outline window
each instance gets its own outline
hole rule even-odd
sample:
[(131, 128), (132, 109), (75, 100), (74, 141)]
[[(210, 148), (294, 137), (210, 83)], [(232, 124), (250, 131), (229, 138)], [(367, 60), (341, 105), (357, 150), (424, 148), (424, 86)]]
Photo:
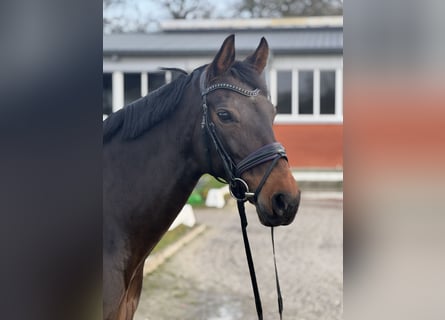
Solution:
[(141, 96), (141, 78), (140, 73), (125, 73), (124, 76), (124, 104), (126, 105), (140, 98)]
[(292, 71), (278, 71), (277, 74), (277, 112), (281, 114), (292, 114)]
[(314, 91), (313, 71), (298, 71), (298, 102), (299, 100), (298, 113), (301, 114), (313, 114), (314, 110), (313, 105), (313, 89)]
[(104, 73), (103, 76), (103, 114), (104, 114), (108, 115), (112, 113), (112, 75), (109, 73)]
[(163, 85), (164, 85), (166, 81), (165, 76), (165, 72), (156, 72), (154, 73), (149, 73), (148, 76), (148, 91), (149, 93), (157, 89)]
[(335, 114), (335, 71), (320, 71), (320, 114), (331, 114), (331, 115)]
[(283, 69), (273, 70), (270, 79), (270, 85), (273, 102), (277, 104), (277, 121), (315, 122), (320, 121), (335, 122), (342, 121), (342, 72), (341, 68), (329, 69), (307, 68), (296, 68), (289, 70)]

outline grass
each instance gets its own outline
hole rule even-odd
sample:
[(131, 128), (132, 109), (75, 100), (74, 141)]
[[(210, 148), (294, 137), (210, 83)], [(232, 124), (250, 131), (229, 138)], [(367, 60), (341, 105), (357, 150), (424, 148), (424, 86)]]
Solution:
[(173, 243), (193, 229), (194, 228), (186, 226), (182, 224), (180, 225), (174, 229), (169, 231), (165, 234), (164, 235), (160, 241), (155, 247), (152, 252), (152, 254), (154, 254), (161, 251)]

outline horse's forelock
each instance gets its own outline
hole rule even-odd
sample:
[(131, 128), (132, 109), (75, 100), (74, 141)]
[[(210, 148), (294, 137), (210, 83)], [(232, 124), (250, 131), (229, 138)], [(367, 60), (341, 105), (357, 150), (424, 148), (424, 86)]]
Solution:
[(261, 90), (265, 94), (267, 94), (267, 86), (263, 76), (259, 75), (256, 69), (251, 65), (247, 63), (240, 61), (236, 61), (233, 65), (231, 69), (232, 75), (236, 78), (242, 82), (247, 84), (253, 88), (257, 88)]

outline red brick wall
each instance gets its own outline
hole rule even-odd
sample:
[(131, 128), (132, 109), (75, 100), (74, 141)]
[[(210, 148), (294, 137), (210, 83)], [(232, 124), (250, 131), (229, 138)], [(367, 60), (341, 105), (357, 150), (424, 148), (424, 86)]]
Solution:
[(277, 140), (285, 146), (291, 167), (307, 167), (328, 168), (343, 167), (343, 124), (275, 124), (274, 129)]

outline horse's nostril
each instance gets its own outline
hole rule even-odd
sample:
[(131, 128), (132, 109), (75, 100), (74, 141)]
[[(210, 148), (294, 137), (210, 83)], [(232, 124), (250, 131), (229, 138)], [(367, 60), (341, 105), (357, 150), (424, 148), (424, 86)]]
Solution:
[(281, 216), (282, 216), (287, 209), (288, 208), (288, 204), (286, 200), (286, 196), (285, 195), (281, 193), (278, 193), (274, 195), (272, 199), (272, 203), (274, 214)]

